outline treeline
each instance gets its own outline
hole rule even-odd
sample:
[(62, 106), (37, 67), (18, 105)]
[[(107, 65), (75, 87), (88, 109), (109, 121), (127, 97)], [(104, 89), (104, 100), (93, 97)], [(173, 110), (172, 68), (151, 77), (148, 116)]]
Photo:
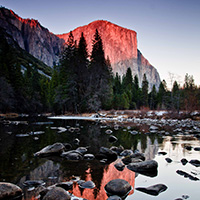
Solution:
[(7, 42), (6, 38), (1, 33), (0, 42), (0, 113), (12, 112), (25, 113), (36, 113), (40, 112), (45, 111), (45, 105), (46, 101), (44, 98), (44, 90), (46, 90), (45, 85), (49, 80), (48, 78), (38, 73), (38, 63), (35, 63), (35, 57), (30, 64), (32, 58), (28, 58), (29, 60), (27, 63), (27, 55), (21, 55), (22, 53)]
[(96, 112), (103, 109), (165, 109), (178, 111), (183, 110), (192, 111), (200, 108), (200, 88), (195, 85), (193, 77), (186, 73), (185, 82), (182, 87), (174, 80), (172, 91), (168, 90), (165, 80), (161, 82), (158, 89), (154, 85), (149, 93), (149, 84), (145, 73), (140, 87), (139, 83), (138, 76), (132, 77), (132, 73), (130, 67), (122, 78), (117, 74), (113, 75), (109, 58), (105, 58), (102, 40), (97, 29), (92, 41), (92, 51), (90, 57), (87, 50), (87, 45), (82, 32), (79, 42), (75, 41), (71, 31), (64, 50), (60, 58), (60, 64), (54, 68), (51, 79), (39, 74), (35, 66), (30, 64), (23, 70), (20, 62), (16, 59), (14, 50), (5, 40), (1, 40), (0, 63), (0, 112), (26, 112), (30, 113), (45, 112), (53, 112), (57, 114), (68, 112), (76, 113), (91, 112)]
[(161, 83), (157, 89), (154, 85), (149, 93), (148, 79), (147, 81), (146, 76), (144, 73), (142, 84), (140, 88), (138, 78), (136, 75), (133, 79), (132, 77), (130, 68), (129, 67), (125, 75), (122, 79), (116, 74), (114, 81), (113, 89), (114, 93), (113, 106), (114, 109), (143, 109), (160, 110), (162, 109), (175, 111), (179, 112), (180, 110), (184, 110), (190, 112), (200, 109), (200, 88), (195, 85), (193, 76), (186, 74), (183, 86), (181, 88), (180, 84), (176, 81), (173, 82), (173, 86), (170, 92), (164, 79)]

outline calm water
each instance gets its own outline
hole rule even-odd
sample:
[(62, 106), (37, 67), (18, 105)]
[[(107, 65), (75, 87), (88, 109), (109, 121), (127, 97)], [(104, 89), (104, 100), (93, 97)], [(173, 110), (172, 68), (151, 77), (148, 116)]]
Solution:
[[(188, 163), (184, 166), (180, 161), (183, 157), (188, 160), (195, 159), (200, 160), (200, 152), (193, 149), (189, 151), (184, 148), (185, 146), (200, 147), (200, 140), (196, 137), (187, 137), (180, 133), (175, 135), (171, 134), (167, 135), (155, 134), (144, 134), (148, 129), (147, 125), (139, 126), (123, 124), (118, 123), (119, 129), (115, 130), (112, 124), (104, 124), (96, 122), (75, 120), (56, 120), (44, 118), (38, 118), (32, 119), (24, 118), (20, 118), (11, 123), (9, 122), (0, 123), (0, 181), (12, 182), (23, 188), (25, 193), (25, 199), (36, 199), (35, 189), (29, 191), (23, 186), (23, 182), (27, 180), (44, 180), (47, 186), (63, 181), (69, 181), (73, 179), (92, 180), (97, 186), (93, 189), (80, 189), (75, 181), (72, 192), (75, 196), (91, 200), (106, 200), (107, 196), (104, 190), (104, 186), (112, 179), (121, 178), (126, 180), (132, 185), (133, 189), (126, 200), (143, 200), (152, 199), (173, 200), (177, 198), (181, 198), (184, 195), (188, 195), (190, 200), (195, 200), (199, 199), (199, 195), (200, 181), (193, 181), (177, 174), (175, 170), (182, 170), (200, 179), (200, 167), (196, 167)], [(72, 145), (72, 149), (79, 147), (73, 142), (77, 137), (80, 141), (79, 146), (89, 147), (89, 153), (97, 154), (101, 146), (108, 147), (121, 145), (126, 149), (138, 150), (145, 154), (146, 159), (155, 159), (158, 163), (158, 175), (152, 178), (132, 172), (126, 168), (121, 172), (114, 168), (114, 164), (120, 161), (120, 158), (113, 163), (109, 164), (101, 164), (98, 160), (88, 161), (70, 162), (57, 157), (45, 158), (35, 158), (33, 154), (46, 146), (56, 142), (69, 143)], [(146, 187), (160, 183), (165, 184), (169, 189), (155, 197), (135, 190), (136, 187)], [(112, 134), (118, 138), (118, 141), (112, 144), (108, 141), (109, 135), (104, 132), (108, 129), (114, 130)], [(129, 132), (133, 130), (142, 130), (144, 133), (133, 135)], [(69, 132), (70, 127), (79, 127), (80, 131)], [(58, 127), (64, 127), (68, 129), (66, 132), (59, 133)], [(172, 159), (172, 163), (167, 163), (165, 159), (168, 157)], [(168, 155), (157, 155), (161, 151), (165, 151)]]

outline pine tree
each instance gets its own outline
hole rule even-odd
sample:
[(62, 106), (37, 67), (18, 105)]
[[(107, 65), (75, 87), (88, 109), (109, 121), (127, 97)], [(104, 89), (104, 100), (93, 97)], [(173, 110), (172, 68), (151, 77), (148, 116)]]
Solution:
[(166, 109), (167, 97), (167, 88), (165, 80), (164, 80), (160, 83), (157, 96), (158, 102), (158, 108), (162, 109)]
[(77, 76), (77, 80), (78, 100), (78, 110), (80, 110), (80, 112), (86, 111), (87, 107), (86, 103), (87, 101), (87, 97), (86, 90), (89, 83), (88, 64), (89, 64), (87, 48), (87, 44), (85, 39), (84, 36), (83, 31), (82, 33), (79, 42), (77, 50), (77, 72), (76, 70)]
[[(102, 40), (98, 32), (98, 30), (96, 30), (92, 46), (91, 60), (89, 70), (90, 75), (89, 80), (88, 94), (89, 96), (89, 105), (88, 105), (90, 110), (97, 111), (102, 108), (107, 109), (111, 106), (112, 98), (112, 75), (109, 66), (107, 66), (107, 62), (106, 62), (104, 53)], [(93, 98), (94, 99), (98, 100), (99, 104), (94, 104)]]
[(177, 82), (178, 81), (174, 81), (172, 91), (171, 90), (172, 94), (172, 101), (173, 99), (172, 104), (172, 108), (175, 108), (179, 114), (180, 104), (180, 91), (179, 86)]
[(144, 74), (142, 84), (142, 105), (146, 107), (148, 106), (148, 82), (146, 76), (146, 74)]
[(157, 93), (155, 85), (154, 84), (151, 93), (150, 91), (149, 98), (149, 106), (151, 110), (155, 110), (157, 107)]
[(141, 104), (141, 90), (139, 86), (139, 82), (138, 77), (137, 75), (134, 76), (133, 85), (133, 90), (132, 92), (133, 96), (132, 101), (136, 104), (136, 108), (139, 109)]
[(61, 57), (60, 74), (60, 86), (58, 86), (57, 95), (56, 93), (57, 97), (55, 99), (55, 103), (59, 103), (62, 104), (58, 107), (62, 108), (63, 112), (67, 111), (71, 111), (76, 113), (78, 112), (77, 107), (78, 99), (78, 95), (77, 76), (77, 63), (76, 58), (77, 52), (76, 43), (73, 36), (72, 32), (71, 31), (67, 42), (66, 47), (63, 52)]

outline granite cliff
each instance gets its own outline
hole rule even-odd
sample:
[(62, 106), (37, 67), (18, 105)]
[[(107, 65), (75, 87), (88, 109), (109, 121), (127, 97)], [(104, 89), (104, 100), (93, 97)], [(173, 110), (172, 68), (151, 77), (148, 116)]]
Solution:
[(21, 48), (25, 50), (30, 54), (42, 61), (47, 65), (52, 67), (53, 65), (59, 61), (59, 55), (61, 52), (62, 46), (63, 48), (64, 41), (48, 31), (48, 29), (47, 29), (40, 25), (40, 24), (37, 20), (29, 19), (24, 19), (15, 14), (12, 10), (9, 10), (5, 8), (0, 8), (0, 28), (1, 28), (15, 40)]
[[(124, 28), (104, 20), (97, 20), (87, 25), (79, 27), (72, 31), (74, 36), (75, 40), (79, 41), (82, 31), (84, 34), (85, 38), (88, 45), (88, 50), (91, 54), (92, 46), (92, 39), (97, 28), (102, 38), (105, 54), (106, 57), (109, 57), (114, 74), (117, 72), (121, 76), (126, 73), (128, 67), (130, 67), (132, 71), (133, 76), (138, 75), (140, 86), (142, 81), (143, 76), (145, 73), (149, 82), (149, 88), (150, 90), (155, 83), (157, 89), (160, 83), (160, 79), (159, 75), (157, 71), (140, 52), (137, 47), (137, 34), (135, 31)], [(47, 65), (51, 67), (59, 61), (59, 55), (62, 51), (64, 44), (68, 39), (69, 33), (64, 34), (60, 35), (55, 35), (41, 25), (37, 20), (29, 19), (24, 19), (15, 14), (12, 10), (9, 10), (5, 8), (0, 8), (0, 27), (6, 34), (10, 35), (17, 44), (23, 49), (27, 51), (27, 52), (43, 62)]]
[[(75, 40), (79, 41), (82, 31), (84, 34), (85, 38), (88, 45), (88, 50), (90, 54), (92, 50), (92, 42), (94, 34), (97, 28), (101, 36), (106, 57), (108, 56), (111, 62), (111, 64), (114, 74), (118, 71), (118, 74), (122, 76), (126, 73), (128, 67), (130, 67), (132, 71), (133, 76), (138, 75), (140, 86), (145, 73), (149, 82), (149, 88), (151, 89), (154, 84), (158, 88), (160, 83), (160, 79), (159, 75), (157, 71), (142, 54), (137, 47), (137, 34), (135, 31), (121, 27), (110, 22), (102, 20), (97, 20), (87, 25), (79, 27), (72, 31)], [(69, 36), (69, 32), (65, 34), (57, 35), (58, 37), (63, 39), (67, 41)]]

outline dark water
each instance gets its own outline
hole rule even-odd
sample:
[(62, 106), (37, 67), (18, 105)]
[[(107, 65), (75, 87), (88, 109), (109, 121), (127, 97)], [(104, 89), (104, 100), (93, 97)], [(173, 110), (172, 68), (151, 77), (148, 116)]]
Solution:
[[(200, 167), (196, 167), (188, 163), (184, 166), (180, 161), (183, 157), (188, 160), (195, 159), (200, 160), (200, 152), (193, 149), (188, 151), (185, 146), (200, 147), (200, 142), (197, 135), (191, 133), (187, 134), (183, 133), (175, 134), (170, 133), (168, 134), (145, 134), (146, 125), (139, 126), (123, 124), (119, 124), (119, 130), (113, 128), (114, 124), (109, 124), (89, 121), (67, 120), (56, 120), (44, 118), (37, 118), (33, 119), (25, 118), (21, 118), (8, 121), (1, 121), (0, 126), (0, 180), (17, 184), (24, 189), (25, 199), (36, 199), (37, 195), (34, 188), (28, 190), (23, 186), (23, 182), (27, 180), (43, 180), (47, 186), (63, 181), (70, 181), (75, 179), (88, 180), (92, 180), (96, 186), (94, 189), (80, 189), (74, 180), (73, 192), (74, 196), (91, 200), (103, 200), (108, 198), (103, 188), (111, 179), (121, 178), (126, 180), (132, 185), (133, 189), (126, 200), (144, 200), (151, 199), (174, 200), (178, 198), (195, 200), (199, 199), (200, 191), (200, 181), (194, 181), (183, 177), (176, 173), (177, 170), (182, 170), (200, 179)], [(158, 175), (154, 178), (135, 173), (126, 168), (121, 172), (114, 168), (114, 164), (120, 161), (120, 158), (113, 163), (107, 164), (101, 164), (98, 160), (73, 162), (64, 160), (58, 157), (42, 158), (36, 158), (32, 155), (46, 146), (56, 142), (69, 143), (72, 145), (72, 149), (79, 147), (73, 142), (77, 137), (80, 141), (79, 146), (89, 147), (89, 153), (97, 154), (101, 146), (108, 147), (121, 145), (126, 149), (138, 150), (145, 154), (146, 159), (155, 159), (158, 163)], [(135, 190), (138, 187), (146, 187), (160, 183), (164, 184), (169, 188), (164, 192), (155, 197)], [(112, 134), (118, 138), (118, 141), (113, 144), (108, 141), (109, 135), (104, 132), (108, 129), (114, 130)], [(133, 135), (129, 132), (133, 130), (142, 131), (145, 133)], [(80, 131), (69, 132), (69, 127), (78, 127)], [(64, 127), (68, 129), (66, 132), (59, 133), (58, 127)], [(172, 163), (167, 163), (165, 159), (168, 157), (172, 159)], [(165, 156), (157, 154), (161, 151), (167, 152)]]

